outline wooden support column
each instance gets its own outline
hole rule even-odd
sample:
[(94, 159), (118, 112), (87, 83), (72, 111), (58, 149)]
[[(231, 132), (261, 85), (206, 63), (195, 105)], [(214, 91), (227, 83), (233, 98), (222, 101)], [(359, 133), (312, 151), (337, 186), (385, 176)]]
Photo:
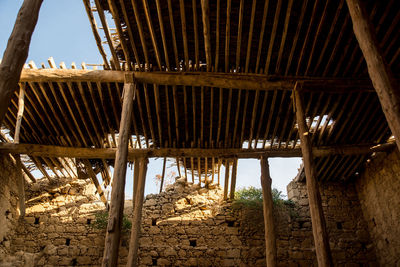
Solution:
[(144, 197), (145, 182), (147, 170), (148, 158), (140, 158), (139, 163), (140, 167), (139, 168), (139, 177), (135, 193), (134, 194), (133, 221), (132, 219), (132, 223), (131, 236), (129, 247), (129, 251), (127, 265), (130, 267), (137, 266), (138, 253), (140, 233), (142, 212), (142, 209)]
[(237, 173), (237, 168), (238, 160), (236, 157), (233, 161), (232, 173), (231, 178), (230, 198), (232, 200), (234, 200), (235, 194), (236, 183)]
[(6, 49), (3, 55), (1, 64), (0, 65), (0, 125), (1, 125), (9, 106), (13, 92), (17, 87), (21, 72), (28, 55), (28, 52), (32, 34), (35, 28), (38, 18), (40, 8), (43, 0), (25, 0), (20, 9), (12, 32), (8, 41)]
[(164, 157), (163, 166), (161, 179), (160, 188), (159, 194), (160, 193), (162, 192), (165, 176), (166, 162), (166, 157)]
[(298, 129), (301, 143), (301, 147), (306, 177), (306, 182), (312, 226), (314, 241), (318, 264), (318, 266), (332, 266), (332, 258), (329, 243), (324, 214), (322, 208), (321, 199), (313, 157), (312, 147), (307, 124), (306, 124), (302, 98), (297, 89), (297, 82), (294, 90), (295, 100), (296, 117), (298, 125)]
[(230, 160), (228, 159), (226, 160), (225, 169), (225, 173), (224, 190), (224, 200), (227, 200), (229, 184), (229, 180), (230, 166)]
[(263, 209), (264, 219), (265, 235), (266, 257), (267, 266), (272, 267), (276, 266), (277, 262), (277, 257), (276, 238), (274, 222), (273, 207), (273, 202), (272, 198), (271, 185), (272, 181), (270, 175), (269, 169), (268, 158), (262, 157), (260, 161), (261, 167), (261, 184), (263, 196)]
[(134, 168), (133, 185), (133, 189), (132, 206), (134, 210), (135, 204), (135, 199), (137, 192), (138, 183), (139, 179), (139, 173), (140, 169), (139, 158), (135, 158), (134, 163)]
[(367, 64), (369, 75), (378, 96), (387, 121), (392, 132), (395, 137), (398, 149), (400, 149), (400, 89), (397, 83), (393, 78), (393, 75), (380, 50), (379, 44), (376, 38), (375, 30), (370, 20), (362, 1), (358, 0), (346, 0), (347, 4), (353, 24), (353, 29)]
[[(17, 182), (18, 192), (18, 196), (19, 200), (18, 205), (20, 213), (20, 218), (24, 218), (26, 209), (25, 206), (25, 187), (24, 189), (25, 183), (23, 173), (23, 164), (21, 160), (21, 158), (19, 154), (18, 153), (15, 157), (17, 169), (19, 173)], [(14, 143), (18, 144), (19, 142), (20, 136), (20, 132), (24, 109), (25, 84), (21, 84), (20, 87), (18, 105), (18, 109), (14, 138)]]
[(128, 150), (131, 123), (132, 119), (131, 119), (133, 108), (134, 85), (132, 77), (126, 76), (126, 81), (124, 87), (123, 103), (119, 133), (118, 146), (114, 168), (109, 216), (105, 242), (105, 247), (103, 256), (102, 267), (108, 266), (107, 267), (117, 266), (122, 222), (124, 203), (125, 180), (127, 164)]

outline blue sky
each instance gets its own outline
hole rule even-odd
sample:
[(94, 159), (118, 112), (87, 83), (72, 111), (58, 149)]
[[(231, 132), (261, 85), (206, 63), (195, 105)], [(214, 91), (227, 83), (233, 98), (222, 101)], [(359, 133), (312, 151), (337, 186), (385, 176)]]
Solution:
[[(34, 32), (27, 61), (32, 60), (39, 66), (43, 62), (48, 66), (47, 59), (53, 56), (57, 64), (63, 61), (69, 67), (74, 61), (79, 67), (82, 61), (90, 64), (102, 63), (91, 29), (89, 21), (86, 15), (85, 9), (81, 0), (44, 0), (42, 6), (38, 23)], [(286, 185), (296, 176), (301, 160), (300, 158), (283, 159), (279, 158), (274, 158), (269, 160), (272, 180), (272, 186), (286, 194)], [(0, 59), (6, 47), (9, 36), (11, 32), (19, 9), (22, 4), (23, 0), (0, 0)], [(239, 160), (237, 179), (237, 187), (253, 186), (260, 187), (260, 165), (258, 160)], [(156, 193), (159, 189), (155, 183), (155, 176), (161, 173), (162, 169), (162, 159), (154, 159), (149, 162), (145, 193)], [(127, 176), (126, 197), (129, 198), (132, 196), (132, 170), (128, 168)], [(176, 166), (170, 166), (167, 171), (173, 171), (177, 172)], [(221, 177), (224, 177), (224, 170), (222, 167)]]

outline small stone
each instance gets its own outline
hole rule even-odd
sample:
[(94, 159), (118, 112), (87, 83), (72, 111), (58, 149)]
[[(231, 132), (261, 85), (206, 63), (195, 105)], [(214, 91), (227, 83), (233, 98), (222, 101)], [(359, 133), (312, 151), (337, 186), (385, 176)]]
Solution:
[(176, 249), (171, 248), (173, 247), (169, 247), (165, 249), (164, 253), (166, 257), (173, 256), (177, 256), (177, 254), (175, 250)]

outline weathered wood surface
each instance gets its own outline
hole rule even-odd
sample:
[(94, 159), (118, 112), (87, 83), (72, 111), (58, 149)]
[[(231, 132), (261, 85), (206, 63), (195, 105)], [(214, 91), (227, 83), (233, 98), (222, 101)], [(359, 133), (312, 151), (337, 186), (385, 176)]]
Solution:
[[(363, 79), (329, 78), (291, 77), (270, 76), (262, 74), (241, 74), (201, 72), (133, 72), (128, 71), (64, 69), (24, 69), (21, 74), (20, 78), (20, 82), (107, 82), (112, 83), (114, 82), (123, 83), (126, 74), (134, 75), (136, 82), (142, 83), (166, 85), (177, 86), (197, 86), (223, 88), (235, 88), (251, 90), (280, 90), (291, 91), (296, 81), (302, 81), (305, 85), (303, 90), (321, 91), (328, 92), (343, 92), (346, 88), (346, 92), (355, 91), (369, 91), (373, 89), (370, 81)], [(307, 85), (312, 86), (312, 89), (308, 89)]]
[(274, 223), (273, 204), (271, 186), (272, 181), (270, 176), (268, 159), (264, 157), (260, 159), (261, 169), (261, 183), (263, 198), (263, 208), (264, 220), (265, 234), (266, 256), (267, 267), (272, 267), (276, 266), (277, 262), (276, 236)]
[(25, 62), (27, 58), (31, 38), (37, 22), (40, 8), (43, 0), (25, 0), (20, 9), (12, 32), (8, 41), (6, 49), (3, 55), (0, 67), (0, 124), (1, 126), (6, 113), (13, 93), (18, 86), (18, 81)]
[(230, 195), (230, 199), (233, 200), (234, 200), (235, 196), (236, 182), (237, 176), (237, 172), (238, 160), (236, 157), (233, 161), (232, 172), (231, 178)]
[(314, 241), (318, 264), (318, 266), (332, 266), (332, 259), (329, 242), (329, 238), (326, 229), (325, 217), (322, 208), (321, 198), (320, 194), (315, 164), (314, 165), (313, 152), (308, 127), (305, 120), (302, 97), (299, 92), (295, 90), (295, 97), (296, 117), (298, 125), (301, 144), (302, 154), (306, 178), (306, 182), (312, 226)]
[(231, 160), (229, 159), (227, 159), (225, 165), (225, 175), (224, 186), (223, 199), (226, 200), (227, 200), (228, 196), (229, 182)]
[(386, 63), (377, 40), (375, 30), (364, 7), (364, 3), (359, 0), (346, 0), (347, 4), (353, 24), (353, 29), (367, 64), (369, 75), (371, 79), (378, 96), (391, 131), (396, 138), (397, 147), (400, 149), (400, 89), (397, 82), (394, 78), (389, 65)]
[(124, 87), (124, 93), (120, 127), (119, 132), (118, 147), (114, 168), (112, 188), (111, 199), (108, 223), (105, 241), (105, 247), (103, 257), (102, 266), (105, 267), (117, 266), (119, 246), (124, 204), (124, 199), (125, 181), (128, 153), (128, 148), (130, 133), (131, 119), (133, 107), (133, 100), (134, 84), (127, 83)]
[[(233, 149), (229, 148), (223, 149), (182, 148), (139, 149), (128, 149), (128, 160), (133, 162), (136, 157), (182, 157), (180, 158), (201, 157), (230, 158), (234, 157), (241, 158), (260, 158), (261, 156), (270, 157), (301, 157), (302, 153), (301, 148), (282, 148), (262, 149)], [(0, 153), (23, 154), (40, 157), (56, 157), (83, 158), (114, 159), (116, 156), (117, 148), (89, 148), (69, 147), (48, 145), (26, 144), (0, 143)], [(395, 147), (395, 143), (386, 143), (384, 144), (347, 145), (341, 146), (325, 146), (313, 148), (313, 157), (319, 157), (334, 155), (357, 155), (383, 151), (387, 151)]]
[(131, 233), (131, 237), (129, 247), (129, 251), (128, 255), (127, 266), (137, 266), (138, 254), (139, 242), (141, 225), (142, 209), (144, 197), (145, 182), (146, 178), (148, 159), (146, 158), (140, 158), (139, 163), (140, 167), (139, 168), (138, 183), (136, 189), (134, 193), (134, 203), (133, 212), (132, 216), (133, 216)]

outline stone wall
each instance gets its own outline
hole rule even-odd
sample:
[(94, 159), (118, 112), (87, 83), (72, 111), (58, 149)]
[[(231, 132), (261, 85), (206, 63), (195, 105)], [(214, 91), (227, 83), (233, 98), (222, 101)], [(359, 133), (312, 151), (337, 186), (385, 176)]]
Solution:
[(378, 261), (383, 266), (400, 266), (400, 169), (400, 154), (397, 150), (388, 155), (384, 153), (379, 154), (367, 164), (366, 171), (357, 179), (356, 184), (358, 195), (365, 218), (367, 222), (369, 231), (376, 249)]
[[(179, 179), (174, 185), (168, 187), (165, 192), (157, 195), (148, 195), (144, 203), (139, 256), (139, 266), (265, 266), (264, 231), (262, 209), (251, 210), (234, 208), (231, 203), (222, 202), (222, 190), (214, 185), (211, 189), (200, 188), (196, 185), (188, 184)], [(37, 266), (96, 266), (100, 264), (103, 252), (105, 229), (93, 227), (95, 215), (104, 211), (104, 204), (98, 201), (94, 188), (88, 180), (64, 180), (54, 184), (46, 184), (45, 180), (31, 185), (27, 194), (27, 213), (25, 221), (19, 225), (11, 244), (12, 252), (16, 254), (25, 255), (24, 259), (9, 266), (33, 266), (25, 259), (29, 258)], [(373, 265), (377, 262), (353, 185), (327, 184), (321, 189), (335, 265)], [(279, 266), (316, 266), (316, 261), (305, 184), (293, 182), (288, 185), (289, 196), (291, 203), (277, 205), (274, 211), (275, 215)], [(129, 231), (125, 231), (122, 237), (119, 263), (124, 266), (128, 252)], [(125, 202), (125, 212), (129, 217), (132, 212), (131, 200)]]
[[(320, 186), (321, 197), (334, 264), (337, 266), (374, 266), (377, 264), (373, 245), (368, 232), (366, 223), (363, 217), (355, 188), (353, 184), (333, 183), (325, 183)], [(316, 265), (316, 261), (312, 235), (311, 221), (308, 204), (307, 192), (305, 183), (301, 183), (293, 181), (287, 186), (288, 196), (296, 205), (297, 209), (297, 215), (290, 226), (289, 231), (282, 234), (290, 240), (289, 252), (289, 258), (294, 259), (300, 259), (306, 265)]]
[(17, 170), (11, 159), (8, 155), (0, 154), (0, 259), (9, 253), (11, 241), (19, 214), (17, 207), (18, 198), (16, 188), (17, 190), (16, 180), (17, 182)]

